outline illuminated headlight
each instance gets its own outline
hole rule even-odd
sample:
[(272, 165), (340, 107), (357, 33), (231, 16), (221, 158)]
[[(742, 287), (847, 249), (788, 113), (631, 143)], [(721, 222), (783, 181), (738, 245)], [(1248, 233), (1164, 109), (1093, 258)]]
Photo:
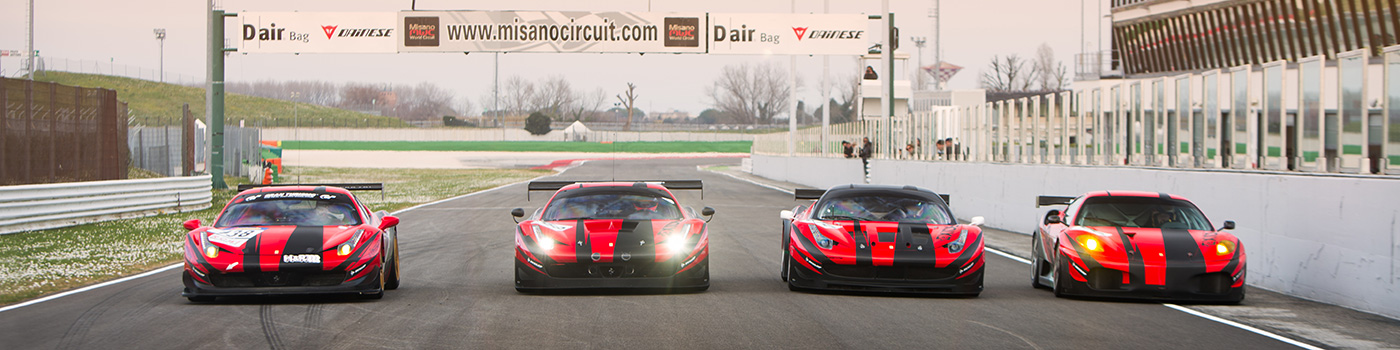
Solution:
[(204, 251), (206, 257), (211, 258), (216, 258), (218, 255), (218, 248), (212, 245), (206, 245)]
[(809, 223), (808, 227), (812, 235), (814, 241), (820, 248), (825, 249), (831, 249), (834, 245), (834, 241), (823, 235), (820, 230), (816, 225), (810, 224)]
[(947, 247), (950, 253), (958, 253), (964, 248), (968, 234), (967, 230), (964, 227), (959, 234), (959, 238), (952, 242), (947, 245)]
[(336, 251), (339, 256), (345, 256), (349, 255), (358, 244), (359, 239), (360, 239), (364, 232), (364, 230), (362, 229), (356, 232), (351, 238), (344, 243), (337, 247)]
[(539, 248), (545, 251), (549, 251), (553, 249), (556, 243), (553, 239), (547, 236), (542, 233), (542, 229), (538, 226), (532, 226), (533, 232), (537, 242)]
[(667, 238), (665, 245), (670, 251), (675, 253), (679, 253), (683, 252), (687, 250), (687, 242), (685, 234), (673, 234)]
[(1215, 246), (1216, 253), (1220, 256), (1227, 256), (1233, 253), (1235, 249), (1235, 245), (1234, 242), (1228, 241), (1219, 241)]
[(1101, 242), (1096, 238), (1091, 235), (1080, 235), (1077, 239), (1080, 244), (1086, 249), (1090, 251), (1097, 252), (1103, 252), (1103, 246)]

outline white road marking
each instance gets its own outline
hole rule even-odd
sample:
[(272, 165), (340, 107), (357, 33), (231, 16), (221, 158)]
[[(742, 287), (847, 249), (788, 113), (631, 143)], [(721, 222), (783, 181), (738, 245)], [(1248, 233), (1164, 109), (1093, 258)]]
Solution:
[[(143, 273), (72, 290), (0, 308), (0, 312), (3, 312), (52, 300), (67, 296), (92, 290), (99, 288), (145, 277), (153, 275), (183, 266), (183, 262)], [(427, 206), (454, 200), (484, 193), (519, 184), (537, 180), (545, 177), (558, 175), (558, 173), (537, 177), (533, 179), (502, 185), (488, 189), (467, 194), (411, 207), (393, 212), (389, 215), (394, 215)]]
[(120, 283), (149, 276), (177, 268), (183, 267), (183, 263), (179, 263), (143, 273), (110, 281), (84, 287), (36, 299), (21, 303), (0, 308), (0, 312), (2, 312), (59, 298), (70, 295), (84, 292), (106, 286)]
[(990, 248), (984, 246), (984, 250), (1000, 255), (1009, 259), (1017, 261), (1028, 265), (1031, 263), (1030, 260), (1019, 257), (996, 249)]

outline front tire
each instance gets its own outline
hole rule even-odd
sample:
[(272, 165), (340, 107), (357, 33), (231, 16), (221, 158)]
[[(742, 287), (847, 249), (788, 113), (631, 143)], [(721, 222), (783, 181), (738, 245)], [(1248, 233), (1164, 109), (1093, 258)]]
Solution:
[(386, 267), (386, 280), (384, 285), (384, 289), (389, 290), (397, 289), (400, 285), (400, 262), (396, 231), (394, 229), (392, 248), (391, 247), (392, 258), (387, 260), (388, 263)]
[(1043, 248), (1038, 233), (1033, 235), (1033, 245), (1031, 257), (1031, 274), (1032, 278), (1031, 283), (1032, 287), (1038, 289), (1050, 289), (1042, 283), (1042, 278), (1044, 269), (1043, 265), (1044, 259), (1042, 255)]
[(1055, 279), (1054, 277), (1053, 291), (1055, 296), (1059, 298), (1067, 297), (1070, 285), (1073, 281), (1068, 272), (1068, 268), (1069, 260), (1062, 254), (1058, 254), (1054, 270)]

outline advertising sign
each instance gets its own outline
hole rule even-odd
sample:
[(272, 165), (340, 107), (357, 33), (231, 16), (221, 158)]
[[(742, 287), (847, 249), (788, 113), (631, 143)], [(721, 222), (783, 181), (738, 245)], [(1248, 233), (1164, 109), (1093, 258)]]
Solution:
[(395, 53), (397, 48), (395, 44), (400, 36), (395, 24), (396, 16), (394, 12), (349, 13), (324, 12), (238, 12), (239, 26), (237, 33), (229, 36), (238, 38), (238, 51), (244, 53)]
[(563, 53), (706, 53), (705, 13), (570, 12), (547, 11), (399, 11), (397, 29), (404, 34), (397, 42), (398, 52), (540, 52)]
[(878, 38), (878, 33), (870, 33), (868, 16), (861, 14), (720, 14), (710, 13), (709, 20), (711, 41), (708, 48), (711, 54), (773, 55), (863, 55)]

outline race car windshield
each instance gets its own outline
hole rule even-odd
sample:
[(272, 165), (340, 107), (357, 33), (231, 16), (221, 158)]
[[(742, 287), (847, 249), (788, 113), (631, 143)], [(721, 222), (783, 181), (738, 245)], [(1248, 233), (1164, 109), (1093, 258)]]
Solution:
[(1096, 197), (1088, 198), (1078, 214), (1075, 223), (1080, 226), (1101, 226), (1147, 228), (1203, 230), (1212, 230), (1212, 226), (1193, 204), (1181, 200), (1147, 197)]
[(543, 216), (543, 220), (550, 221), (588, 219), (663, 219), (676, 220), (681, 218), (679, 207), (672, 199), (643, 193), (601, 192), (590, 192), (554, 199), (547, 207)]
[(216, 223), (216, 227), (259, 226), (287, 225), (302, 226), (340, 226), (357, 225), (361, 223), (358, 213), (350, 203), (312, 199), (281, 199), (273, 200), (246, 201), (230, 205)]
[(955, 223), (948, 211), (938, 203), (924, 199), (914, 197), (882, 195), (854, 195), (856, 196), (840, 197), (824, 201), (817, 213), (817, 220), (836, 220), (885, 221), (915, 223), (925, 223), (945, 225), (950, 225)]

